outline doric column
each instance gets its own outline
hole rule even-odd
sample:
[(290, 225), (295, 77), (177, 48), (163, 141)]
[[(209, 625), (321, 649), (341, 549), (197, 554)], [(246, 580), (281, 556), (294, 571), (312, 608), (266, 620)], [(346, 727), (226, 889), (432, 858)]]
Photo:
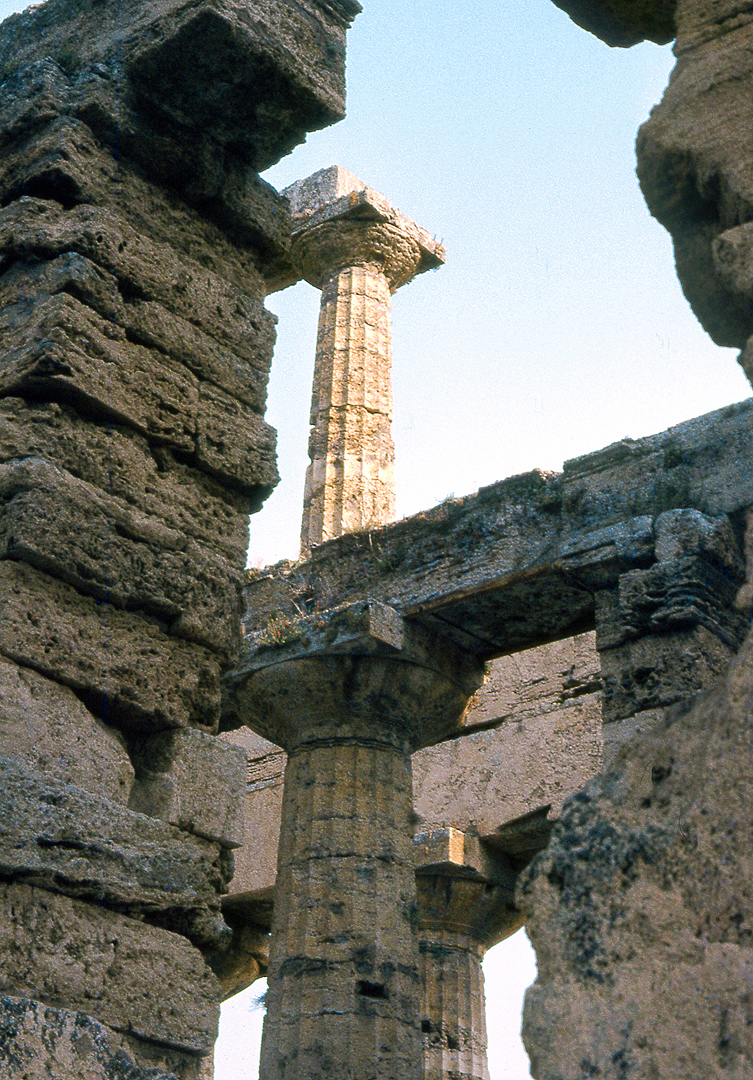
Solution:
[(268, 643), (261, 632), (256, 651), (248, 653), (235, 679), (238, 711), (255, 730), (288, 750), (269, 969), (268, 1009), (262, 1048), (262, 1080), (420, 1080), (419, 971), (415, 921), (416, 894), (412, 820), (411, 751), (453, 729), (482, 677), (481, 667), (451, 645), (424, 634), (381, 605), (359, 604), (291, 624), (286, 639)]
[(421, 985), (421, 1022), (423, 1053), (423, 1080), (489, 1080), (485, 1012), (484, 979), (481, 963), (486, 950), (518, 929), (524, 920), (514, 904), (515, 872), (503, 854), (494, 855), (482, 849), (477, 839), (450, 827), (436, 831), (428, 837), (416, 836), (419, 857), (416, 871)]
[(417, 274), (444, 261), (444, 249), (381, 197), (344, 170), (333, 166), (285, 190), (292, 204), (294, 231), (291, 258), (298, 273), (322, 292), (311, 409), (310, 463), (306, 475), (301, 543), (304, 556), (313, 546), (347, 532), (380, 526), (395, 519), (394, 447), (391, 434), (392, 404), (391, 371), (391, 294)]

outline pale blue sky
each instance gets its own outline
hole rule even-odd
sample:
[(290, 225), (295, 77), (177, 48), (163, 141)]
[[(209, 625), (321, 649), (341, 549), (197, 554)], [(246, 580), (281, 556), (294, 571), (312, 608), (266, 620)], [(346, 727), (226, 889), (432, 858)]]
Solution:
[[(671, 49), (645, 44), (628, 51), (612, 50), (576, 26), (548, 0), (479, 0), (465, 5), (447, 0), (366, 0), (350, 34), (348, 53), (348, 119), (310, 139), (266, 175), (278, 188), (330, 164), (342, 164), (446, 243), (448, 264), (397, 292), (393, 308), (395, 423), (399, 514), (408, 514), (533, 467), (560, 469), (564, 460), (627, 436), (641, 437), (751, 394), (731, 350), (717, 349), (699, 327), (676, 282), (669, 236), (648, 215), (635, 177), (634, 142), (637, 128), (660, 97), (672, 65)], [(303, 283), (268, 301), (281, 320), (267, 416), (279, 430), (281, 485), (252, 523), (250, 561), (259, 564), (297, 555), (318, 302), (317, 292)], [(521, 1080), (528, 1075), (520, 1044), (510, 1043), (518, 1027), (522, 988), (534, 977), (530, 950), (518, 935), (492, 952), (487, 963), (492, 1080)], [(242, 1031), (247, 1020), (259, 1021), (242, 1000), (227, 1009), (216, 1080), (251, 1080), (256, 1074), (252, 1034)], [(2, 17), (25, 5), (0, 0)]]

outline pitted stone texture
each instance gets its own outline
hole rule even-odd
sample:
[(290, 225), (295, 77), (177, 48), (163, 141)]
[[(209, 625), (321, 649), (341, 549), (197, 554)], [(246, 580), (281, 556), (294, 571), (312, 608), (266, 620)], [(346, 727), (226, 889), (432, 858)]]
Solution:
[(245, 813), (246, 761), (243, 751), (218, 738), (190, 729), (159, 733), (140, 742), (134, 755), (137, 769), (137, 782), (132, 792), (129, 804), (130, 809), (168, 822), (197, 835), (230, 848), (240, 847), (244, 843)]
[(69, 403), (104, 420), (110, 418), (174, 450), (194, 456), (196, 466), (227, 483), (252, 493), (256, 487), (273, 485), (277, 476), (274, 460), (274, 433), (252, 409), (209, 383), (200, 381), (182, 365), (159, 352), (127, 341), (125, 331), (69, 295), (63, 294), (34, 302), (22, 301), (5, 307), (0, 322), (8, 347), (0, 373), (0, 389), (4, 394), (44, 396)]
[(420, 1076), (420, 1034), (418, 1024), (418, 959), (414, 936), (415, 882), (410, 824), (411, 802), (410, 758), (384, 747), (346, 744), (302, 749), (287, 761), (284, 806), (261, 1070), (267, 1079), (324, 1080), (341, 1073), (357, 1080), (417, 1080)]
[(4, 1035), (0, 1048), (0, 1080), (58, 1080), (62, 1077), (78, 1080), (209, 1080), (203, 1059), (158, 1047), (115, 1032), (110, 1028), (82, 1012), (52, 1008), (34, 999), (3, 995), (0, 999), (0, 1028)]
[(121, 1032), (195, 1054), (210, 1053), (218, 1031), (220, 986), (198, 951), (178, 935), (124, 917), (110, 911), (28, 886), (0, 884), (0, 993), (35, 997), (50, 1006), (78, 1009)]
[(554, 830), (548, 850), (533, 862), (519, 895), (538, 962), (538, 980), (528, 992), (524, 1014), (524, 1039), (538, 1080), (580, 1080), (584, 1076), (671, 1076), (680, 1080), (742, 1077), (753, 1055), (749, 992), (753, 946), (751, 931), (750, 742), (753, 665), (753, 639), (751, 635), (717, 687), (700, 698), (691, 710), (669, 710), (664, 723), (623, 747), (609, 771), (572, 799)]
[(71, 407), (52, 402), (31, 402), (10, 397), (0, 400), (0, 461), (31, 457), (47, 459), (73, 475), (142, 513), (164, 522), (168, 529), (211, 545), (216, 552), (239, 567), (245, 559), (248, 543), (248, 502), (245, 497), (222, 486), (212, 478), (180, 461), (166, 448), (150, 446), (146, 439), (126, 427), (110, 424), (100, 426), (77, 414)]
[(228, 863), (217, 846), (70, 785), (64, 787), (43, 781), (33, 770), (0, 758), (0, 823), (0, 878), (15, 879), (78, 899), (88, 900), (184, 934), (201, 947), (217, 948), (228, 942), (230, 934), (219, 914), (219, 893), (225, 889), (229, 872)]
[(0, 300), (4, 306), (39, 300), (45, 296), (67, 294), (89, 307), (101, 317), (123, 328), (131, 342), (159, 351), (183, 364), (200, 379), (204, 379), (244, 402), (261, 414), (264, 408), (273, 336), (272, 327), (261, 327), (267, 335), (247, 333), (245, 341), (219, 341), (181, 315), (176, 314), (162, 302), (123, 297), (118, 289), (118, 282), (111, 271), (103, 269), (91, 260), (72, 251), (42, 262), (18, 261), (0, 278)]
[(168, 636), (157, 626), (133, 613), (120, 611), (76, 592), (73, 588), (25, 564), (6, 560), (0, 563), (0, 653), (80, 692), (96, 715), (121, 728), (151, 730), (192, 725), (211, 728), (216, 725), (220, 710), (219, 657), (200, 646)]
[(47, 780), (71, 784), (114, 802), (126, 804), (134, 779), (134, 771), (121, 737), (94, 717), (68, 688), (46, 679), (31, 669), (20, 667), (0, 657), (0, 757), (11, 758), (44, 775)]
[(395, 518), (394, 446), (391, 434), (392, 415), (390, 293), (384, 274), (356, 266), (330, 276), (323, 287), (311, 410), (310, 462), (306, 476), (301, 546), (303, 551), (345, 532), (381, 525)]
[(680, 0), (676, 10), (677, 41), (674, 49), (679, 59), (662, 100), (640, 130), (637, 147), (639, 179), (650, 210), (673, 235), (679, 280), (697, 316), (717, 344), (742, 348), (753, 331), (750, 309), (751, 287), (748, 265), (751, 240), (749, 221), (753, 207), (752, 130), (751, 102), (748, 88), (753, 70), (750, 53), (753, 30), (748, 4), (741, 0), (710, 4), (702, 0)]
[(132, 507), (42, 459), (29, 458), (0, 465), (0, 557), (24, 561), (74, 586), (78, 591), (128, 610), (140, 610), (165, 622), (173, 634), (195, 641), (232, 659), (238, 648), (241, 574), (210, 548), (166, 527), (160, 520), (136, 512)]
[(14, 17), (0, 38), (0, 60), (5, 68), (28, 65), (53, 55), (71, 75), (70, 110), (95, 120), (104, 135), (112, 138), (111, 127), (120, 120), (126, 151), (141, 150), (140, 158), (158, 177), (168, 168), (158, 153), (160, 127), (168, 147), (196, 141), (199, 159), (215, 144), (215, 158), (223, 159), (227, 150), (261, 170), (268, 167), (304, 139), (305, 133), (342, 118), (344, 102), (344, 43), (346, 27), (361, 7), (352, 0), (339, 0), (324, 7), (308, 0), (293, 12), (278, 0), (242, 7), (230, 0), (212, 5), (173, 0), (168, 4), (127, 3), (117, 14), (106, 7), (94, 10), (70, 0), (57, 0), (41, 14), (30, 10)]

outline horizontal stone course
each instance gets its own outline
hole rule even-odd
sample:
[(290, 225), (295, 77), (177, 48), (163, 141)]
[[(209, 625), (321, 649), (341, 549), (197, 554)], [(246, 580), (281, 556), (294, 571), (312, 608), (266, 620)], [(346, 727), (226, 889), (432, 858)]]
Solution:
[(0, 656), (0, 756), (13, 759), (45, 776), (46, 780), (72, 784), (113, 802), (127, 804), (134, 781), (134, 771), (120, 733), (105, 726), (90, 713), (70, 689), (46, 678), (29, 668), (21, 667)]
[(190, 725), (213, 729), (219, 714), (219, 657), (201, 646), (169, 636), (156, 623), (78, 593), (70, 586), (25, 564), (7, 560), (0, 562), (0, 653), (80, 692), (95, 713), (118, 727), (151, 731)]
[(115, 277), (89, 259), (74, 252), (68, 252), (51, 260), (42, 262), (16, 262), (0, 279), (0, 302), (4, 306), (29, 300), (37, 302), (45, 295), (68, 294), (95, 311), (100, 317), (121, 327), (131, 343), (161, 352), (184, 365), (200, 379), (205, 379), (261, 413), (264, 408), (272, 342), (255, 343), (250, 339), (242, 345), (236, 342), (231, 348), (215, 340), (184, 317), (173, 313), (161, 303), (124, 297), (119, 293)]
[(71, 785), (63, 786), (48, 782), (16, 762), (0, 758), (0, 879), (11, 879), (100, 905), (181, 933), (197, 944), (212, 949), (227, 943), (230, 934), (219, 913), (219, 892), (226, 887), (229, 868), (218, 846)]
[(0, 400), (0, 461), (38, 456), (50, 460), (73, 475), (146, 514), (163, 521), (168, 528), (211, 545), (220, 554), (237, 566), (243, 563), (248, 545), (248, 513), (259, 506), (243, 495), (223, 487), (211, 477), (178, 461), (168, 448), (150, 446), (147, 440), (131, 429), (111, 423), (99, 425), (80, 416), (71, 407), (53, 402), (28, 402), (21, 398), (9, 397)]
[[(196, 1054), (210, 1053), (217, 1034), (220, 987), (198, 950), (179, 935), (92, 905), (27, 885), (0, 883), (0, 993), (34, 997), (49, 1005), (77, 1009), (122, 1032)], [(163, 992), (169, 984), (169, 997)]]
[[(131, 794), (129, 805), (131, 809), (165, 820), (197, 835), (231, 848), (241, 847), (244, 843), (245, 823), (246, 755), (242, 750), (221, 739), (190, 729), (164, 732), (143, 740), (139, 743), (134, 755), (137, 768), (137, 781)], [(249, 835), (248, 841), (255, 844), (255, 836)]]
[(85, 257), (116, 278), (122, 294), (163, 304), (171, 311), (183, 317), (216, 340), (238, 349), (261, 333), (266, 335), (265, 350), (271, 349), (274, 318), (259, 301), (235, 286), (227, 279), (164, 242), (153, 241), (138, 231), (112, 209), (83, 205), (67, 211), (55, 202), (32, 198), (21, 198), (0, 211), (0, 253), (3, 257), (52, 259), (71, 250)]
[(70, 296), (62, 294), (32, 304), (23, 302), (5, 307), (0, 320), (0, 332), (4, 333), (8, 348), (0, 370), (0, 394), (53, 396), (101, 419), (113, 419), (181, 453), (194, 457), (198, 467), (246, 492), (260, 486), (270, 489), (277, 480), (273, 432), (254, 411), (210, 384), (200, 382), (185, 367), (157, 351), (127, 342), (122, 330)]
[(168, 623), (170, 631), (226, 655), (233, 655), (239, 643), (238, 620), (241, 574), (209, 548), (167, 528), (161, 521), (147, 516), (42, 459), (29, 458), (0, 465), (0, 557), (24, 561), (74, 586), (78, 590), (121, 608), (140, 609)]

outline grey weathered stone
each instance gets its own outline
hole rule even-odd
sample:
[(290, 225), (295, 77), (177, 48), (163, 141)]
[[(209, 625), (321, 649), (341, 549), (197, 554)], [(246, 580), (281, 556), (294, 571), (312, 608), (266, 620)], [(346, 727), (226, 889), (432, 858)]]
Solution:
[(0, 461), (30, 457), (46, 458), (80, 479), (122, 500), (145, 514), (162, 520), (170, 529), (212, 545), (217, 552), (239, 566), (244, 562), (248, 545), (248, 510), (259, 508), (239, 493), (221, 486), (216, 480), (180, 461), (165, 447), (150, 445), (144, 437), (119, 424), (98, 425), (76, 413), (71, 407), (52, 402), (29, 402), (19, 398), (0, 399)]
[[(190, 729), (160, 733), (143, 740), (136, 751), (137, 782), (132, 793), (129, 805), (131, 809), (167, 821), (206, 839), (214, 840), (226, 847), (235, 848), (243, 845), (245, 829), (246, 757), (242, 750), (221, 739)], [(247, 838), (253, 844), (253, 833)]]
[(264, 363), (268, 347), (270, 359), (273, 335), (269, 327), (269, 344), (261, 347), (257, 336), (243, 343), (234, 342), (232, 349), (222, 342), (218, 342), (183, 316), (174, 314), (162, 303), (132, 298), (125, 301), (118, 291), (116, 278), (89, 259), (74, 252), (68, 252), (46, 262), (17, 263), (0, 278), (0, 299), (4, 305), (39, 299), (45, 295), (68, 294), (91, 308), (101, 317), (123, 328), (132, 342), (150, 349), (156, 349), (184, 365), (200, 379), (206, 379), (261, 413), (265, 404), (269, 362)]
[(401, 522), (359, 534), (345, 535), (318, 547), (309, 560), (299, 565), (281, 564), (255, 575), (246, 591), (249, 610), (247, 629), (297, 624), (302, 609), (313, 612), (367, 597), (387, 603), (404, 615), (433, 625), (490, 658), (594, 628), (594, 596), (602, 589), (616, 587), (621, 575), (655, 562), (655, 520), (670, 509), (696, 510), (709, 517), (737, 513), (753, 503), (753, 426), (751, 422), (752, 402), (748, 400), (639, 441), (627, 440), (567, 464), (562, 475), (536, 472), (515, 477)]
[(663, 97), (640, 130), (637, 144), (639, 181), (650, 210), (672, 234), (678, 273), (684, 292), (698, 318), (716, 343), (742, 349), (753, 331), (750, 309), (751, 284), (748, 266), (751, 237), (748, 223), (753, 202), (753, 172), (751, 168), (751, 104), (748, 89), (751, 73), (751, 42), (753, 31), (745, 0), (724, 0), (710, 5), (703, 0), (683, 0), (675, 8), (677, 63)]
[(159, 520), (139, 513), (131, 507), (42, 459), (29, 458), (0, 465), (0, 557), (24, 561), (74, 586), (77, 590), (124, 609), (139, 609), (166, 622), (172, 632), (231, 657), (237, 649), (239, 641), (238, 615), (241, 574), (206, 546), (169, 529)]
[(205, 1080), (202, 1058), (167, 1050), (118, 1033), (81, 1011), (53, 1008), (34, 999), (3, 995), (0, 999), (0, 1024), (3, 1036), (0, 1046), (0, 1079), (5, 1080), (57, 1080), (61, 1077), (70, 1077), (76, 1080)]
[(111, 909), (181, 932), (201, 946), (216, 948), (226, 943), (230, 935), (219, 914), (219, 892), (225, 888), (229, 870), (217, 846), (71, 785), (64, 786), (44, 781), (33, 770), (7, 759), (0, 759), (2, 778), (0, 789), (0, 878), (21, 880), (78, 899), (95, 901)]
[(114, 277), (123, 293), (157, 303), (196, 326), (215, 340), (240, 351), (241, 355), (259, 363), (258, 353), (248, 348), (248, 342), (261, 339), (261, 358), (268, 354), (274, 317), (264, 309), (259, 299), (247, 293), (219, 274), (163, 240), (152, 240), (111, 209), (84, 205), (65, 211), (56, 202), (24, 197), (0, 210), (0, 251), (13, 253), (17, 259), (54, 259), (71, 251), (86, 258)]
[(669, 709), (662, 724), (623, 746), (610, 769), (572, 799), (554, 830), (548, 850), (534, 861), (518, 893), (538, 959), (538, 977), (525, 1002), (524, 1035), (539, 1080), (578, 1080), (585, 1075), (673, 1076), (680, 1080), (744, 1075), (753, 1052), (749, 993), (752, 951), (750, 919), (751, 857), (749, 804), (753, 637), (749, 638), (717, 686), (688, 707)]
[(33, 303), (21, 301), (4, 308), (0, 325), (9, 346), (0, 371), (0, 387), (4, 394), (35, 395), (42, 392), (105, 419), (109, 416), (178, 451), (196, 454), (196, 465), (243, 490), (273, 486), (277, 478), (274, 454), (274, 433), (254, 411), (218, 389), (198, 380), (184, 366), (156, 351), (129, 342), (122, 328), (101, 317), (72, 297), (63, 294)]
[(94, 717), (68, 688), (43, 677), (31, 669), (17, 665), (0, 656), (0, 757), (11, 758), (42, 775), (48, 780), (74, 785), (116, 803), (127, 804), (134, 779), (134, 771), (120, 734)]
[(150, 730), (188, 725), (212, 728), (218, 719), (220, 705), (219, 658), (205, 648), (167, 635), (159, 626), (132, 613), (120, 611), (77, 592), (70, 586), (24, 564), (5, 560), (0, 563), (0, 652), (17, 663), (25, 665), (82, 693), (95, 713), (118, 727)]
[[(293, 13), (279, 0), (242, 9), (231, 0), (210, 7), (173, 0), (169, 5), (129, 3), (117, 17), (108, 9), (91, 11), (70, 0), (57, 0), (40, 13), (28, 12), (13, 17), (0, 39), (0, 61), (7, 70), (53, 56), (75, 79), (70, 108), (97, 121), (105, 133), (116, 119), (122, 119), (126, 148), (143, 152), (155, 139), (150, 129), (161, 129), (173, 145), (194, 135), (198, 144), (210, 124), (213, 143), (227, 146), (260, 170), (268, 167), (304, 138), (306, 132), (342, 118), (344, 101), (344, 41), (346, 28), (361, 6), (351, 0), (338, 0), (325, 8), (309, 0)], [(141, 116), (144, 95), (153, 108)], [(244, 91), (249, 85), (256, 87), (253, 96)], [(150, 165), (158, 171), (160, 160)]]
[[(78, 1009), (119, 1031), (198, 1055), (210, 1052), (217, 1035), (220, 987), (198, 951), (181, 936), (91, 905), (22, 884), (0, 884), (0, 992), (18, 997), (34, 995), (49, 1006)], [(164, 985), (170, 985), (169, 999), (164, 994)]]

